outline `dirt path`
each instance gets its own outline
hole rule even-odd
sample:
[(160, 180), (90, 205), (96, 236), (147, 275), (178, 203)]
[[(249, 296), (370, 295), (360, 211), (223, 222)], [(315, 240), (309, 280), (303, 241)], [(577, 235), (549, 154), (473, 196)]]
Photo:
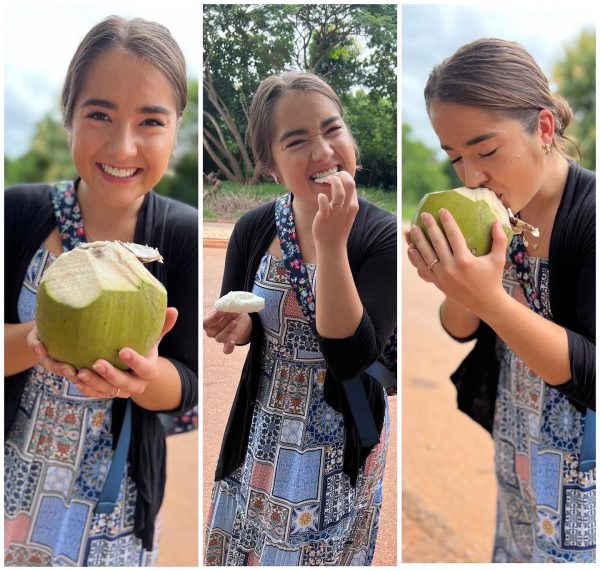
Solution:
[[(219, 345), (204, 336), (204, 376), (203, 389), (204, 393), (203, 448), (203, 499), (202, 533), (209, 505), (215, 465), (220, 448), (222, 437), (247, 349), (237, 347), (232, 355), (224, 356)], [(373, 565), (396, 565), (397, 535), (396, 515), (397, 509), (397, 440), (396, 403), (397, 399), (393, 398), (390, 402), (390, 412), (392, 419), (391, 433), (384, 485), (384, 499), (380, 524), (379, 536)], [(208, 310), (219, 296), (223, 271), (225, 248), (203, 248), (203, 260), (204, 310)]]
[(489, 435), (456, 408), (455, 391), (449, 377), (473, 343), (462, 345), (451, 340), (439, 325), (438, 312), (443, 296), (435, 287), (420, 280), (408, 260), (404, 249), (402, 256), (403, 310), (403, 409), (402, 430), (403, 490), (402, 561), (407, 562), (490, 562), (494, 529), (496, 486), (493, 467), (493, 444)]

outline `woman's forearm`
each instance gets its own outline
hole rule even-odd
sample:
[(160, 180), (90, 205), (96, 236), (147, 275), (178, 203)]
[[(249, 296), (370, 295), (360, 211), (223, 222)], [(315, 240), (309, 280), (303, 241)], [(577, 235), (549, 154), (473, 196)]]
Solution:
[(550, 385), (559, 385), (571, 379), (572, 375), (570, 365), (567, 331), (557, 324), (542, 317), (507, 294), (500, 301), (480, 316), (512, 350), (528, 365), (530, 369)]
[(459, 339), (465, 339), (473, 335), (480, 325), (480, 318), (460, 304), (448, 298), (446, 298), (442, 304), (440, 310), (440, 319), (445, 330), (451, 335)]
[(27, 336), (34, 327), (35, 321), (16, 324), (5, 324), (4, 331), (4, 370), (6, 376), (17, 374), (30, 368), (39, 362), (40, 357), (27, 345)]
[(318, 333), (323, 337), (334, 339), (341, 339), (352, 336), (355, 332), (362, 318), (363, 312), (363, 307), (353, 279), (345, 245), (339, 250), (317, 246), (316, 307), (316, 325)]
[(158, 374), (156, 379), (148, 383), (143, 393), (139, 395), (132, 395), (132, 400), (142, 408), (153, 411), (162, 411), (175, 410), (181, 405), (182, 397), (182, 387), (180, 375), (176, 367), (167, 358), (158, 357)]

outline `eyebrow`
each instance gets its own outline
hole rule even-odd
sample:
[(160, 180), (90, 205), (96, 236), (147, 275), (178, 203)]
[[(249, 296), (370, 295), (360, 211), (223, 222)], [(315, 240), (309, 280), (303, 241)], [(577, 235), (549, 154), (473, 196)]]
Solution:
[[(289, 131), (285, 133), (280, 137), (279, 142), (283, 142), (287, 138), (299, 135), (304, 135), (308, 133), (308, 129), (297, 129), (295, 130)], [(333, 122), (341, 119), (340, 115), (335, 115), (326, 119), (320, 124), (320, 128), (324, 128)]]
[[(90, 98), (83, 102), (82, 107), (95, 106), (107, 109), (115, 110), (119, 107), (116, 104), (107, 100), (95, 98)], [(137, 109), (138, 113), (147, 114), (158, 114), (170, 116), (172, 114), (171, 110), (166, 107), (159, 105), (151, 105), (149, 106), (144, 106)]]
[[(464, 144), (467, 146), (472, 146), (492, 138), (500, 134), (496, 132), (489, 132), (475, 137), (471, 139)], [(441, 147), (444, 151), (454, 150), (452, 147), (442, 144)]]

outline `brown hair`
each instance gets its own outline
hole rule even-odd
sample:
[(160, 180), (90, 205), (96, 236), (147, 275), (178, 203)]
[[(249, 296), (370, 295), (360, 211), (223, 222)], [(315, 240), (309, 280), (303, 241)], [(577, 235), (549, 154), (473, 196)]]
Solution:
[(496, 39), (480, 39), (465, 45), (433, 69), (428, 79), (424, 94), (428, 113), (433, 102), (439, 101), (487, 109), (518, 120), (528, 134), (533, 134), (537, 128), (539, 113), (542, 109), (547, 109), (553, 114), (555, 122), (555, 134), (553, 144), (561, 153), (566, 155), (566, 143), (571, 142), (579, 152), (577, 145), (563, 134), (573, 118), (572, 110), (564, 98), (551, 92), (548, 79), (530, 54), (519, 43)]
[(267, 174), (273, 167), (273, 158), (271, 148), (271, 143), (273, 135), (273, 110), (276, 103), (281, 96), (289, 91), (317, 92), (332, 100), (338, 109), (341, 118), (343, 117), (344, 111), (341, 101), (328, 83), (318, 76), (307, 72), (283, 72), (279, 74), (270, 76), (263, 80), (258, 87), (252, 101), (249, 113), (248, 132), (253, 153), (256, 162)]
[(121, 48), (153, 65), (162, 72), (172, 85), (177, 106), (178, 118), (182, 115), (187, 102), (187, 80), (185, 60), (181, 50), (165, 26), (138, 18), (129, 21), (117, 16), (110, 16), (93, 27), (86, 35), (78, 47), (70, 63), (63, 87), (61, 101), (63, 113), (63, 123), (66, 128), (70, 128), (72, 124), (74, 109), (88, 69), (99, 55), (111, 49)]

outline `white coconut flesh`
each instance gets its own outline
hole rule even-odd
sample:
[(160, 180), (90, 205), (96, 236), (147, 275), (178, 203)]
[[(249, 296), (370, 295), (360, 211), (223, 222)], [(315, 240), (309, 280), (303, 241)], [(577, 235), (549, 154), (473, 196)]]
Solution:
[(220, 298), (214, 305), (217, 310), (225, 312), (244, 313), (249, 313), (261, 311), (265, 306), (265, 299), (250, 292), (242, 291), (232, 291)]
[(38, 290), (36, 320), (39, 334), (51, 357), (79, 368), (89, 368), (95, 360), (103, 358), (120, 368), (127, 368), (118, 357), (119, 350), (125, 346), (130, 347), (141, 354), (146, 354), (158, 338), (163, 326), (167, 300), (167, 293), (164, 287), (143, 265), (125, 245), (117, 242), (94, 242), (63, 254), (46, 270)]

